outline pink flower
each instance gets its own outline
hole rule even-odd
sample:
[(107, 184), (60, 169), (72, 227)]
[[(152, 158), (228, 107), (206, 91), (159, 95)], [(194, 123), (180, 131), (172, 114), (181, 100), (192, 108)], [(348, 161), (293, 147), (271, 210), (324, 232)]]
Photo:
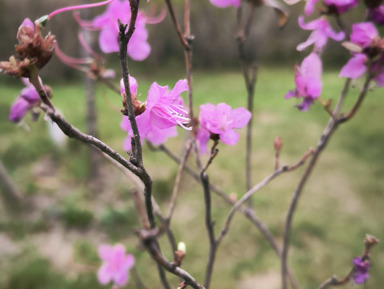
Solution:
[[(159, 86), (156, 82), (152, 84), (148, 92), (147, 101), (140, 104), (140, 107), (145, 107), (145, 110), (136, 115), (136, 120), (140, 136), (142, 141), (145, 139), (155, 145), (159, 145), (165, 142), (169, 137), (173, 137), (177, 135), (176, 126), (179, 125), (186, 129), (190, 129), (183, 126), (191, 121), (188, 117), (188, 110), (185, 108), (181, 93), (188, 90), (188, 85), (186, 80), (179, 80), (173, 89), (169, 91), (167, 86)], [(124, 149), (130, 150), (131, 146), (130, 138), (133, 138), (133, 132), (128, 117), (124, 116), (121, 124), (121, 128), (128, 132), (128, 137), (124, 143)], [(130, 77), (130, 84), (132, 97), (136, 100), (137, 90), (137, 81), (132, 77)], [(122, 92), (125, 90), (122, 86)]]
[(381, 5), (381, 6), (367, 10), (367, 19), (379, 25), (384, 24), (384, 5)]
[(344, 32), (335, 33), (328, 22), (325, 18), (320, 18), (308, 23), (304, 23), (304, 17), (300, 16), (298, 19), (299, 25), (302, 29), (309, 30), (313, 30), (307, 41), (302, 43), (297, 46), (297, 51), (301, 51), (314, 43), (314, 51), (321, 52), (324, 46), (325, 46), (329, 37), (337, 41), (343, 40), (345, 36)]
[(200, 144), (200, 149), (201, 153), (205, 153), (207, 150), (207, 144), (210, 137), (218, 137), (224, 144), (233, 145), (237, 143), (239, 139), (239, 134), (233, 129), (240, 129), (247, 125), (251, 117), (251, 113), (243, 108), (239, 108), (233, 109), (225, 103), (220, 103), (216, 106), (209, 103), (200, 106), (200, 113), (199, 117), (200, 127), (197, 133), (196, 138)]
[(320, 1), (321, 0), (307, 0), (305, 6), (304, 10), (304, 14), (308, 16), (312, 14), (314, 10), (315, 6), (316, 3)]
[[(80, 25), (86, 29), (95, 30), (101, 30), (99, 37), (99, 43), (101, 50), (105, 53), (119, 52), (119, 47), (118, 38), (119, 32), (118, 19), (124, 24), (129, 24), (131, 16), (129, 1), (113, 0), (108, 6), (106, 11), (89, 22), (80, 20), (76, 14), (76, 19)], [(160, 17), (151, 19), (139, 11), (136, 22), (135, 31), (132, 36), (128, 45), (128, 55), (134, 60), (141, 61), (147, 58), (150, 53), (151, 48), (147, 40), (148, 38), (148, 33), (145, 26), (147, 24), (154, 24), (163, 20), (165, 16), (164, 12)]]
[(376, 39), (380, 37), (376, 28), (372, 23), (368, 22), (361, 22), (363, 23), (353, 24), (352, 27), (352, 32), (350, 36), (350, 38), (351, 42), (360, 46), (363, 48), (366, 48)]
[(211, 4), (215, 5), (217, 7), (221, 8), (225, 8), (231, 6), (235, 7), (236, 8), (240, 7), (241, 1), (242, 0), (210, 0)]
[[(15, 101), (12, 105), (10, 109), (9, 120), (13, 122), (18, 122), (25, 116), (29, 109), (30, 109), (35, 106), (37, 106), (40, 101), (40, 98), (33, 85), (26, 78), (22, 78), (23, 82), (26, 86), (21, 92), (17, 99)], [(45, 87), (48, 91), (49, 88), (46, 85)]]
[(112, 281), (118, 286), (123, 286), (127, 283), (129, 275), (128, 272), (130, 268), (134, 266), (134, 259), (133, 255), (129, 254), (125, 254), (125, 247), (121, 244), (117, 244), (112, 246), (105, 244), (101, 244), (98, 248), (99, 257), (101, 258), (103, 262), (97, 273), (98, 280), (101, 284), (105, 285)]
[(300, 67), (295, 66), (295, 77), (296, 89), (289, 92), (285, 95), (285, 98), (288, 99), (292, 97), (303, 98), (303, 102), (297, 107), (302, 111), (307, 111), (316, 98), (320, 96), (322, 89), (322, 83), (321, 79), (322, 71), (322, 65), (321, 60), (316, 53), (312, 53), (304, 59)]
[[(339, 14), (345, 13), (347, 11), (353, 8), (358, 5), (358, 0), (323, 0), (324, 4), (328, 7), (328, 14), (334, 13), (336, 12)], [(306, 16), (307, 15), (308, 16), (312, 14), (314, 10), (315, 6), (316, 3), (320, 1), (321, 0), (307, 0), (306, 3), (304, 10)]]
[(373, 78), (379, 87), (384, 87), (384, 56), (383, 52), (384, 48), (382, 43), (383, 41), (379, 36), (377, 29), (371, 22), (364, 22), (352, 25), (352, 32), (350, 38), (352, 44), (358, 48), (354, 48), (359, 53), (354, 53), (351, 59), (342, 68), (338, 77), (347, 77), (352, 79), (361, 78), (367, 70), (370, 63), (371, 71)]

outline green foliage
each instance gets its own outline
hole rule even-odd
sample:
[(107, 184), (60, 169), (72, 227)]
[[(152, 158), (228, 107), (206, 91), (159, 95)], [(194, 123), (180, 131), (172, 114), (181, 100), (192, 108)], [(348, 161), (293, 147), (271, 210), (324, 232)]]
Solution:
[(73, 205), (69, 205), (65, 207), (61, 213), (61, 218), (64, 224), (69, 228), (73, 227), (76, 228), (84, 228), (88, 227), (91, 223), (93, 219), (93, 214), (89, 210), (77, 207)]
[(28, 255), (26, 256), (22, 255), (15, 259), (11, 270), (8, 271), (8, 276), (6, 284), (3, 288), (6, 289), (49, 289), (53, 288), (58, 289), (67, 289), (64, 278), (58, 273), (53, 271), (48, 261), (38, 256), (36, 256), (30, 253), (23, 253)]

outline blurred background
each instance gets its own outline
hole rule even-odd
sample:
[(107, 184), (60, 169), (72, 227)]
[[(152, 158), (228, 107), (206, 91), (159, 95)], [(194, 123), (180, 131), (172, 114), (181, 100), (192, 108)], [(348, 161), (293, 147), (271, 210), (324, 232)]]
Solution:
[[(160, 288), (155, 265), (139, 245), (133, 232), (139, 225), (131, 195), (136, 179), (126, 175), (102, 158), (94, 160), (95, 154), (82, 144), (55, 134), (42, 114), (35, 123), (28, 114), (22, 127), (8, 121), (9, 108), (23, 87), (21, 81), (1, 74), (0, 81), (0, 173), (8, 177), (10, 184), (1, 183), (0, 224), (0, 289), (66, 289), (111, 288), (97, 284), (96, 273), (100, 263), (96, 247), (102, 243), (122, 242), (137, 260), (127, 288), (139, 288), (140, 277), (149, 288)], [(383, 91), (373, 87), (357, 116), (338, 130), (320, 160), (305, 190), (294, 219), (290, 256), (290, 264), (303, 288), (316, 289), (321, 282), (335, 274), (341, 278), (350, 271), (353, 257), (362, 254), (364, 236), (368, 233), (384, 240), (383, 220), (384, 166), (382, 152), (384, 137), (381, 121), (384, 107)], [(280, 162), (292, 164), (299, 160), (309, 147), (314, 147), (329, 117), (318, 102), (305, 114), (294, 108), (295, 100), (284, 100), (284, 95), (294, 87), (293, 68), (310, 50), (298, 53), (295, 46), (307, 39), (310, 32), (299, 29), (296, 18), (302, 14), (303, 2), (289, 8), (291, 16), (286, 26), (279, 30), (274, 11), (267, 7), (257, 8), (246, 50), (248, 60), (260, 63), (256, 88), (254, 122), (253, 185), (273, 171), (274, 163), (273, 139), (279, 135), (284, 143)], [(217, 9), (206, 0), (192, 1), (192, 21), (195, 110), (200, 104), (226, 102), (235, 107), (246, 106), (246, 93), (239, 63), (236, 39), (236, 13), (234, 9)], [(64, 65), (54, 56), (40, 76), (53, 90), (53, 102), (69, 121), (82, 130), (94, 134), (126, 157), (121, 145), (127, 134), (120, 129), (121, 113), (121, 96), (98, 83), (89, 84), (82, 73)], [(228, 235), (219, 249), (211, 288), (264, 289), (280, 289), (279, 262), (269, 245), (255, 228), (239, 214), (235, 218)], [(145, 98), (149, 87), (154, 81), (172, 88), (176, 81), (185, 77), (183, 52), (168, 13), (161, 23), (147, 26), (152, 53), (144, 62), (130, 61), (130, 72), (138, 80), (140, 97)], [(182, 178), (181, 194), (172, 223), (176, 239), (187, 244), (187, 256), (182, 266), (199, 280), (203, 280), (208, 244), (204, 225), (202, 188), (185, 173)], [(7, 60), (13, 53), (17, 29), (25, 17), (36, 19), (58, 8), (81, 2), (64, 0), (47, 1), (0, 0), (0, 60)], [(285, 214), (303, 168), (296, 171), (282, 176), (253, 197), (256, 212), (281, 244)], [(240, 131), (241, 139), (235, 147), (219, 145), (220, 152), (209, 170), (211, 181), (219, 185), (229, 194), (243, 195), (245, 188), (244, 163), (245, 131)], [(162, 210), (166, 211), (178, 167), (162, 152), (144, 146), (145, 164), (154, 181), (154, 194)], [(324, 53), (323, 100), (337, 99), (344, 83), (337, 75), (350, 56), (340, 44), (330, 40)], [(79, 29), (70, 12), (54, 16), (45, 30), (55, 34), (62, 52), (79, 58), (83, 53), (77, 38)], [(380, 244), (373, 250), (371, 278), (362, 288), (381, 288), (384, 283), (384, 249)], [(214, 196), (213, 213), (217, 231), (221, 228), (230, 209), (220, 198)], [(157, 16), (165, 6), (164, 1), (140, 1), (147, 14)], [(181, 155), (185, 133), (179, 128), (179, 137), (168, 141), (166, 145), (172, 152)], [(347, 112), (357, 97), (362, 83), (355, 81), (344, 106)], [(346, 27), (358, 19), (363, 20), (363, 6), (345, 14)], [(89, 126), (89, 102), (85, 89), (94, 92), (93, 132)], [(105, 55), (109, 68), (120, 70), (117, 54)], [(91, 19), (103, 12), (104, 8), (96, 8), (82, 14), (83, 19)], [(183, 1), (173, 1), (180, 21), (183, 14)], [(161, 243), (165, 255), (170, 259), (172, 254), (166, 240), (162, 237)], [(180, 280), (170, 275), (170, 280), (175, 288)], [(361, 288), (348, 283), (345, 288)], [(112, 82), (118, 86), (119, 75)]]

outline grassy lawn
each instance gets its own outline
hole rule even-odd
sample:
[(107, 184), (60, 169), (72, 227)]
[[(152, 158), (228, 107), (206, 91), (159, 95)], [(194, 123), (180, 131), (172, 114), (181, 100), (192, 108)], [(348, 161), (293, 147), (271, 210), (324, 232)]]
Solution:
[[(71, 288), (75, 289), (102, 288), (96, 281), (95, 272), (99, 263), (95, 247), (101, 243), (123, 242), (136, 257), (137, 271), (150, 288), (160, 288), (155, 266), (146, 253), (139, 249), (133, 229), (139, 227), (130, 193), (133, 183), (105, 160), (98, 194), (90, 192), (92, 185), (88, 178), (88, 149), (72, 139), (63, 147), (54, 146), (47, 133), (47, 127), (42, 114), (38, 122), (33, 122), (27, 117), (28, 131), (7, 121), (9, 107), (23, 86), (17, 82), (7, 83), (3, 76), (0, 85), (0, 158), (23, 194), (27, 207), (23, 214), (6, 215), (4, 205), (0, 205), (0, 244), (5, 249), (0, 249), (0, 289)], [(362, 253), (364, 235), (368, 232), (383, 241), (384, 236), (382, 211), (384, 190), (384, 163), (382, 153), (384, 145), (384, 133), (381, 121), (384, 108), (383, 91), (377, 88), (370, 92), (361, 109), (354, 119), (340, 126), (319, 161), (305, 189), (294, 219), (289, 262), (302, 288), (316, 289), (321, 282), (335, 274), (341, 278), (350, 270), (352, 259)], [(284, 100), (285, 93), (294, 87), (292, 69), (275, 68), (267, 70), (260, 69), (256, 91), (254, 121), (253, 185), (273, 171), (274, 163), (273, 139), (279, 135), (284, 143), (280, 162), (290, 164), (299, 160), (309, 147), (315, 147), (329, 116), (317, 102), (308, 112), (300, 112), (294, 107), (295, 99)], [(211, 288), (268, 289), (279, 289), (279, 263), (276, 256), (258, 231), (239, 213), (235, 218), (228, 235), (219, 248)], [(204, 278), (208, 241), (205, 231), (202, 188), (186, 174), (182, 177), (182, 190), (172, 223), (177, 240), (186, 242), (188, 254), (182, 266), (201, 282)], [(280, 177), (254, 196), (255, 213), (266, 223), (279, 242), (282, 238), (284, 221), (291, 196), (304, 169), (300, 168)], [(224, 73), (196, 71), (194, 75), (195, 108), (206, 102), (217, 103), (226, 102), (234, 107), (244, 106), (246, 92), (241, 74), (237, 71)], [(245, 188), (244, 164), (245, 154), (245, 129), (241, 134), (241, 140), (234, 148), (220, 144), (220, 152), (209, 170), (211, 182), (217, 184), (228, 193), (244, 194)], [(120, 128), (121, 115), (110, 106), (121, 106), (121, 97), (99, 85), (97, 92), (98, 120), (101, 139), (123, 155), (122, 143), (126, 135)], [(162, 209), (166, 211), (177, 168), (163, 153), (153, 151), (144, 146), (145, 163), (154, 180), (154, 194)], [(69, 121), (82, 130), (85, 126), (83, 86), (70, 83), (53, 84), (54, 103)], [(380, 288), (384, 281), (384, 249), (380, 244), (373, 250), (371, 278), (364, 288)], [(172, 87), (179, 78), (166, 74), (153, 76), (144, 74), (136, 76), (143, 99), (152, 81)], [(339, 79), (336, 72), (327, 72), (324, 76), (323, 99), (337, 99), (345, 80)], [(217, 233), (221, 229), (230, 207), (214, 195), (213, 216)], [(356, 83), (349, 93), (344, 106), (347, 112), (357, 97), (361, 83)], [(183, 134), (180, 128), (178, 138), (168, 141), (167, 146), (176, 153), (180, 153)], [(166, 240), (162, 238), (162, 246), (167, 257), (171, 256)], [(178, 285), (178, 279), (170, 277), (173, 286)], [(136, 288), (133, 281), (126, 288)]]

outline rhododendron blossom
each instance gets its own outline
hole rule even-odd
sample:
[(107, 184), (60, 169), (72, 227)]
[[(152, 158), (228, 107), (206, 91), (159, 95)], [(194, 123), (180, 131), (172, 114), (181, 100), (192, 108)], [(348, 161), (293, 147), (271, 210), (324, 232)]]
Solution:
[(368, 8), (367, 15), (367, 19), (379, 25), (384, 24), (384, 5), (382, 5), (375, 8), (369, 9)]
[(103, 262), (97, 273), (98, 280), (101, 284), (105, 285), (112, 281), (118, 286), (123, 286), (127, 283), (129, 275), (128, 272), (130, 268), (134, 266), (134, 256), (130, 254), (125, 254), (125, 247), (121, 244), (117, 244), (113, 246), (103, 244), (98, 247), (98, 252), (99, 256)]
[(380, 39), (377, 29), (371, 22), (364, 22), (352, 25), (352, 32), (350, 37), (351, 43), (357, 47), (359, 52), (353, 54), (352, 58), (342, 68), (339, 75), (341, 77), (346, 77), (354, 79), (362, 76), (367, 70), (370, 65), (372, 75), (373, 73), (373, 78), (380, 87), (384, 86), (384, 69), (383, 65), (384, 61), (384, 48), (382, 44), (383, 40)]
[(340, 14), (344, 13), (349, 10), (357, 6), (358, 2), (358, 0), (324, 0), (324, 4), (332, 8), (333, 7), (335, 8), (338, 14)]
[(240, 7), (241, 1), (242, 0), (210, 0), (211, 4), (215, 5), (216, 7), (223, 8), (227, 7), (232, 6), (236, 8)]
[(209, 103), (200, 106), (199, 122), (200, 126), (196, 138), (200, 144), (200, 152), (204, 154), (207, 150), (207, 144), (210, 137), (216, 138), (218, 137), (224, 144), (233, 145), (237, 143), (239, 139), (239, 134), (233, 129), (240, 129), (247, 125), (251, 117), (251, 113), (244, 108), (239, 108), (233, 109), (228, 105), (224, 103), (220, 103), (216, 106)]
[[(101, 30), (99, 37), (99, 43), (101, 50), (105, 53), (119, 52), (119, 46), (118, 39), (119, 31), (118, 18), (122, 24), (129, 24), (130, 22), (131, 14), (129, 1), (113, 0), (108, 6), (105, 12), (95, 18), (90, 22), (78, 20), (79, 24), (84, 28)], [(147, 58), (151, 51), (151, 47), (147, 41), (148, 37), (148, 33), (145, 27), (147, 23), (153, 24), (162, 21), (164, 15), (156, 19), (151, 19), (139, 11), (136, 21), (135, 30), (131, 38), (127, 48), (128, 54), (133, 60), (141, 61)]]
[(289, 92), (285, 95), (285, 98), (288, 99), (292, 97), (303, 98), (303, 102), (297, 107), (302, 111), (307, 111), (316, 98), (320, 96), (322, 89), (322, 83), (321, 79), (322, 71), (322, 65), (321, 60), (316, 53), (312, 53), (304, 59), (300, 67), (295, 66), (295, 77), (296, 89)]
[(354, 272), (353, 277), (356, 284), (363, 284), (369, 277), (370, 262), (367, 260), (363, 261), (362, 258), (358, 257), (357, 257), (353, 260), (354, 268)]
[[(177, 135), (176, 126), (179, 125), (186, 129), (190, 129), (184, 126), (184, 125), (190, 122), (188, 115), (188, 111), (184, 105), (184, 100), (180, 97), (181, 93), (188, 90), (188, 85), (186, 80), (179, 80), (173, 89), (169, 91), (167, 86), (159, 86), (156, 82), (152, 84), (148, 92), (147, 102), (138, 104), (145, 110), (136, 115), (136, 121), (140, 136), (142, 142), (145, 139), (156, 145), (159, 145), (165, 142), (169, 137), (173, 137)], [(130, 150), (130, 140), (133, 136), (133, 132), (128, 117), (124, 116), (120, 127), (128, 132), (128, 137), (124, 143), (124, 149)], [(136, 101), (137, 91), (137, 81), (132, 77), (130, 77), (132, 99)], [(125, 90), (122, 86), (122, 92)]]
[[(328, 6), (329, 13), (335, 12), (335, 11), (339, 14), (345, 13), (347, 11), (357, 6), (358, 2), (358, 0), (324, 0), (324, 5)], [(307, 0), (306, 3), (304, 10), (306, 16), (307, 15), (308, 16), (312, 14), (314, 10), (316, 3), (320, 1), (321, 0)]]
[[(10, 109), (9, 120), (13, 122), (18, 122), (25, 116), (29, 109), (33, 107), (37, 106), (40, 101), (40, 98), (33, 85), (26, 78), (22, 78), (23, 82), (26, 86), (21, 92), (20, 94), (12, 105)], [(51, 89), (47, 86), (43, 86), (49, 93)]]
[(308, 30), (313, 30), (309, 37), (306, 41), (302, 43), (297, 46), (297, 51), (301, 51), (314, 43), (314, 51), (321, 52), (323, 48), (326, 44), (329, 38), (339, 41), (343, 40), (345, 36), (345, 32), (340, 32), (336, 33), (332, 28), (326, 19), (323, 17), (307, 23), (304, 22), (304, 17), (300, 16), (298, 19), (299, 26), (303, 29)]

